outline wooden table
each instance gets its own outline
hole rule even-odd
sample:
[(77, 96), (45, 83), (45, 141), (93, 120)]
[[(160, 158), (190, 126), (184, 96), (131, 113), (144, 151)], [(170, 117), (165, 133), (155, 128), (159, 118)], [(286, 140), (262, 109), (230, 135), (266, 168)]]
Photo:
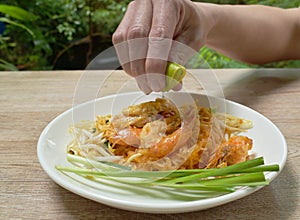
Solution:
[[(97, 79), (102, 79), (110, 71), (97, 71), (89, 74), (79, 71), (0, 72), (0, 197), (0, 219), (132, 219), (273, 219), (300, 219), (300, 99), (300, 69), (278, 69), (274, 70), (258, 69), (229, 69), (225, 70), (213, 70), (222, 86), (226, 98), (246, 105), (265, 115), (274, 122), (285, 135), (288, 145), (288, 157), (286, 165), (281, 174), (268, 186), (251, 195), (233, 202), (208, 210), (179, 214), (152, 214), (138, 213), (117, 209), (83, 198), (60, 187), (48, 177), (39, 164), (36, 152), (38, 138), (45, 126), (59, 114), (72, 107), (75, 88), (84, 88), (88, 91), (95, 92), (95, 88), (99, 86)], [(115, 71), (109, 78), (97, 96), (107, 95), (116, 92), (128, 77), (120, 71)], [(184, 85), (190, 85), (191, 89), (201, 92), (201, 87), (194, 86), (194, 81), (187, 77)], [(197, 70), (202, 78), (208, 74), (212, 74), (210, 70)]]

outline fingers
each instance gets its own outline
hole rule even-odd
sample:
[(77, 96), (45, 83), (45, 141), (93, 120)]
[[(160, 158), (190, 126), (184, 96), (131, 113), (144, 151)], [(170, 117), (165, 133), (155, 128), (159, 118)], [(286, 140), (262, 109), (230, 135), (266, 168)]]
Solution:
[(165, 86), (165, 72), (170, 51), (172, 43), (172, 40), (178, 19), (179, 16), (176, 10), (174, 10), (175, 5), (173, 1), (160, 1), (159, 4), (153, 4), (153, 13), (151, 29), (149, 35), (147, 58), (145, 65), (147, 75), (147, 79), (149, 87), (154, 91), (162, 91)]
[(136, 3), (135, 12), (135, 16), (132, 20), (130, 25), (128, 29), (128, 34), (127, 34), (130, 63), (131, 74), (136, 80), (139, 87), (143, 92), (147, 94), (152, 91), (148, 85), (146, 74), (145, 65), (148, 47), (148, 36), (150, 31), (152, 19), (152, 5), (151, 1), (147, 0), (137, 0)]
[(150, 94), (152, 91), (150, 87), (148, 85), (147, 74), (142, 74), (136, 77), (135, 78), (138, 85), (141, 90), (146, 94)]
[(124, 71), (135, 78), (139, 87), (143, 92), (147, 94), (152, 91), (148, 85), (147, 78), (146, 76), (140, 76), (146, 74), (145, 65), (145, 59), (147, 54), (148, 44), (148, 36), (150, 31), (152, 19), (152, 5), (151, 1), (147, 0), (137, 0), (130, 3), (127, 8), (126, 12), (120, 24), (114, 34), (112, 40), (116, 49), (117, 54), (120, 62)]
[(182, 89), (182, 82), (178, 83), (173, 89), (174, 91), (178, 91)]
[[(123, 19), (113, 36), (113, 41), (121, 64), (123, 68), (127, 73), (135, 78), (140, 89), (147, 94), (153, 91), (163, 91), (166, 85), (165, 78), (166, 65), (169, 60), (183, 65), (187, 59), (186, 53), (191, 53), (182, 46), (175, 45), (172, 40), (177, 37), (178, 33), (175, 36), (175, 31), (181, 30), (179, 26), (183, 25), (183, 18), (184, 11), (183, 2), (171, 0), (135, 0), (129, 4)], [(174, 90), (178, 90), (182, 87), (180, 83)]]
[(147, 0), (139, 0), (135, 7), (135, 16), (132, 20), (128, 28), (127, 33), (127, 37), (129, 49), (130, 65), (131, 71), (134, 76), (145, 73), (145, 60), (147, 53), (147, 48), (148, 42), (147, 38), (150, 31), (152, 14), (152, 6), (151, 1)]
[(130, 76), (131, 74), (130, 64), (129, 61), (130, 61), (128, 45), (127, 38), (127, 31), (134, 16), (135, 10), (135, 6), (134, 2), (130, 2), (128, 6), (125, 14), (122, 20), (112, 37), (112, 41), (114, 45), (121, 65), (125, 72), (127, 72)]

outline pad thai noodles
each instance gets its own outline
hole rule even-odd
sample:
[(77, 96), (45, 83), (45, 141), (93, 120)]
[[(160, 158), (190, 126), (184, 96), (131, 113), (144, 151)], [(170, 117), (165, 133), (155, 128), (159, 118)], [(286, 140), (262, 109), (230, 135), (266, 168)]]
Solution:
[(168, 99), (162, 98), (157, 98), (156, 100), (130, 106), (124, 109), (118, 114), (114, 116), (110, 115), (101, 115), (97, 116), (95, 121), (83, 121), (77, 124), (71, 126), (69, 130), (73, 137), (72, 141), (67, 145), (67, 153), (97, 161), (110, 162), (126, 166), (130, 166), (131, 170), (143, 170), (156, 171), (180, 169), (214, 168), (219, 167), (224, 167), (245, 161), (249, 159), (249, 152), (252, 148), (252, 140), (248, 137), (241, 134), (252, 127), (252, 122), (232, 115), (217, 112), (213, 109), (198, 105), (193, 106), (189, 105), (177, 106)]

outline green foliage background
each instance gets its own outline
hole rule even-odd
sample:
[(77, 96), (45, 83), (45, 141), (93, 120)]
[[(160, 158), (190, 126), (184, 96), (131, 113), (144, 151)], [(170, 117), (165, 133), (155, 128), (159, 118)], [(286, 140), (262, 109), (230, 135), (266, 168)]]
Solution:
[[(68, 61), (73, 60), (72, 53), (85, 58), (86, 63), (102, 50), (111, 45), (111, 36), (114, 31), (121, 20), (128, 4), (131, 0), (31, 0), (27, 1), (21, 0), (2, 0), (0, 6), (0, 19), (5, 25), (5, 29), (4, 33), (0, 34), (0, 70), (35, 70), (54, 69), (59, 59), (65, 55), (68, 57)], [(193, 62), (193, 67), (207, 67), (207, 65), (213, 68), (233, 68), (260, 67), (262, 66), (249, 65), (232, 60), (208, 48), (203, 47)], [(299, 0), (266, 0), (262, 1), (252, 0), (217, 0), (207, 1), (201, 1), (220, 4), (261, 4), (275, 6), (285, 8), (299, 7)], [(261, 67), (300, 67), (300, 61), (286, 61), (268, 64)], [(3, 7), (1, 11), (1, 5), (9, 5), (18, 7), (8, 10)], [(80, 45), (86, 45), (84, 51)], [(208, 62), (204, 66), (203, 58)], [(99, 48), (99, 42), (103, 45)], [(80, 49), (75, 51), (76, 46)], [(77, 53), (81, 51), (82, 55)], [(77, 63), (74, 57), (74, 63)]]

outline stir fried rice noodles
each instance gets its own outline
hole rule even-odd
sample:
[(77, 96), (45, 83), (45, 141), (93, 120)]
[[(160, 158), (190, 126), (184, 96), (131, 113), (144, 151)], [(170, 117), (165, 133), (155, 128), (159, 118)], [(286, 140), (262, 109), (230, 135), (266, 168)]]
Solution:
[(249, 158), (249, 151), (252, 147), (252, 139), (239, 134), (246, 131), (252, 127), (251, 121), (226, 114), (216, 112), (212, 109), (198, 105), (184, 105), (178, 107), (168, 99), (157, 98), (156, 100), (130, 106), (117, 115), (98, 115), (95, 121), (83, 121), (70, 127), (69, 131), (73, 136), (73, 140), (68, 144), (67, 149), (69, 154), (77, 155), (95, 161), (111, 162), (122, 165), (128, 166), (133, 170), (142, 170), (157, 171), (181, 169), (212, 168), (219, 167), (223, 167), (245, 161)]

